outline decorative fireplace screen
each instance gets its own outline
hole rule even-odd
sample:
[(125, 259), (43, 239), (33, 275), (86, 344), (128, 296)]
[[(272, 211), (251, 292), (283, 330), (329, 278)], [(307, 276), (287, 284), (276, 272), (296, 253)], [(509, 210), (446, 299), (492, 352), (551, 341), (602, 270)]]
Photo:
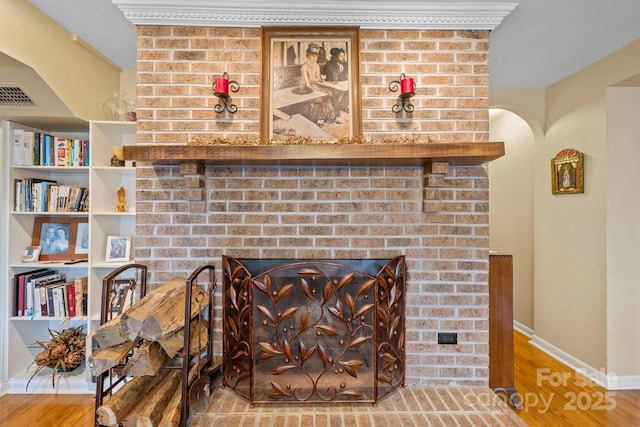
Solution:
[(224, 293), (223, 314), (223, 367), (224, 385), (254, 403), (273, 403), (346, 401), (375, 402), (404, 383), (405, 363), (405, 261), (403, 256), (388, 260), (315, 260), (239, 259), (223, 256)]

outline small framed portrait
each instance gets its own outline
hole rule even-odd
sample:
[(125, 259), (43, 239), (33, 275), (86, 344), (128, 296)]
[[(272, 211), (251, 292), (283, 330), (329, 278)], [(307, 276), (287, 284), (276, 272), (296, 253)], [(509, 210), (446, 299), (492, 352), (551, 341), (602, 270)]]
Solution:
[(28, 246), (23, 253), (22, 257), (21, 258), (22, 262), (37, 262), (39, 259), (41, 248), (40, 246)]
[(108, 262), (127, 262), (130, 260), (131, 238), (130, 236), (108, 236), (107, 240), (105, 260)]
[(360, 112), (359, 51), (359, 29), (355, 27), (262, 27), (263, 72), (262, 91), (261, 138), (266, 141), (285, 140), (292, 137), (331, 142), (341, 139), (359, 136), (361, 123)]
[(83, 223), (78, 223), (76, 235), (75, 246), (75, 254), (89, 254), (89, 241), (88, 222), (81, 222)]
[(109, 311), (114, 314), (120, 314), (132, 305), (135, 301), (136, 296), (135, 291), (135, 281), (130, 279), (117, 279), (119, 280), (114, 280), (110, 283), (111, 289), (109, 296), (109, 304), (108, 302)]
[(88, 219), (85, 217), (66, 217), (51, 216), (47, 217), (36, 217), (34, 221), (34, 228), (32, 236), (32, 247), (40, 247), (39, 261), (60, 261), (84, 259), (88, 259), (88, 249), (82, 249), (82, 244), (78, 247), (77, 239), (79, 227), (84, 230), (88, 230)]
[(567, 194), (584, 193), (584, 169), (583, 165), (584, 159), (583, 153), (577, 151), (573, 149), (564, 149), (557, 154), (551, 161), (552, 185), (552, 194), (556, 195)]

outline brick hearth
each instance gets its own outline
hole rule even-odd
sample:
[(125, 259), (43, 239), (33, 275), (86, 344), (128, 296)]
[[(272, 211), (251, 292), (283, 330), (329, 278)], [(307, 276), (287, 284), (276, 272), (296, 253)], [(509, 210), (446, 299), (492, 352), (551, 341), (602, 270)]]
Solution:
[(290, 427), (422, 427), (426, 426), (513, 427), (527, 427), (525, 423), (502, 401), (490, 389), (481, 387), (406, 387), (398, 390), (384, 399), (376, 406), (365, 404), (348, 404), (296, 405), (287, 407), (285, 412), (281, 406), (273, 405), (269, 406), (259, 405), (252, 408), (247, 401), (224, 389), (219, 389), (213, 393), (211, 406), (204, 412), (192, 416), (191, 421), (193, 427), (203, 427), (207, 426), (226, 427), (248, 426), (255, 427), (283, 426)]

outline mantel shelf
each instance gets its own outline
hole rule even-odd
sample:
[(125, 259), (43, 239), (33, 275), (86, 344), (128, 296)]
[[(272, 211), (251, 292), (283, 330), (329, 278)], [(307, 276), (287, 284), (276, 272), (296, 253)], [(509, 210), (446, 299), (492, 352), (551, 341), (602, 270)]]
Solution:
[(479, 165), (497, 159), (505, 154), (503, 142), (486, 142), (482, 143), (441, 143), (419, 144), (328, 144), (306, 145), (228, 145), (140, 144), (123, 147), (124, 159), (159, 165), (165, 165), (185, 163), (198, 163), (212, 165), (323, 165), (329, 166), (336, 165), (368, 166), (383, 165), (405, 166), (422, 165), (432, 162), (447, 162), (452, 165)]

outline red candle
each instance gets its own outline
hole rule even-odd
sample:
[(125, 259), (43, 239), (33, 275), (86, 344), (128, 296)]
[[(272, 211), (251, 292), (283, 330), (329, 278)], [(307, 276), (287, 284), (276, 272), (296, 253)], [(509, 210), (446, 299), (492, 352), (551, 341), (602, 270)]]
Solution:
[(215, 83), (215, 90), (216, 92), (221, 94), (228, 95), (228, 90), (229, 80), (223, 77), (217, 77)]
[(403, 78), (401, 81), (401, 92), (402, 94), (413, 93), (415, 90), (415, 86), (414, 79), (409, 77), (410, 78)]

